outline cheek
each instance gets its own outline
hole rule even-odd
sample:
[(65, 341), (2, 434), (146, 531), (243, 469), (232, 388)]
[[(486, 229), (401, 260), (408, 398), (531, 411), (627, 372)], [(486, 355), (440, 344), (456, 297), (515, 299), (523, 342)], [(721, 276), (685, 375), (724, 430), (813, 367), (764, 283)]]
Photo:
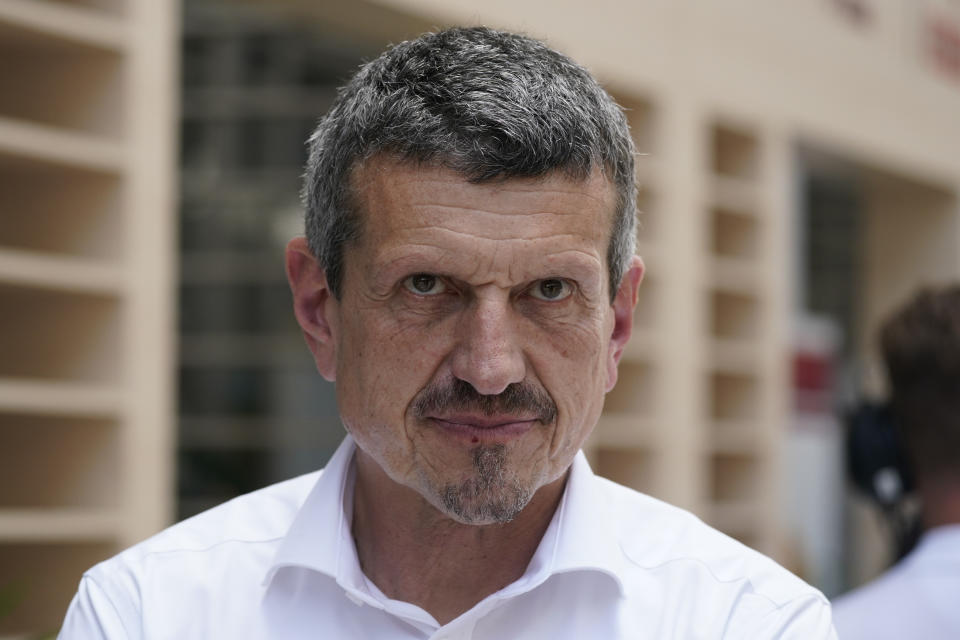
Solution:
[(337, 374), (338, 395), (342, 401), (341, 413), (350, 415), (355, 427), (362, 425), (390, 426), (396, 429), (401, 429), (405, 412), (411, 400), (431, 379), (442, 357), (443, 344), (441, 332), (425, 332), (401, 327), (389, 317), (358, 313), (344, 332), (338, 353)]
[(601, 318), (591, 323), (555, 326), (553, 331), (546, 333), (547, 337), (542, 349), (534, 356), (534, 366), (541, 381), (558, 406), (558, 428), (550, 445), (554, 454), (561, 456), (577, 449), (595, 425), (602, 409), (606, 376), (606, 357), (608, 345), (604, 337), (604, 324)]
[(607, 342), (604, 338), (604, 324), (601, 318), (594, 318), (587, 322), (553, 323), (550, 327), (538, 330), (538, 337), (528, 337), (529, 344), (542, 344), (543, 348), (539, 350), (539, 359), (543, 361), (546, 369), (545, 374), (557, 373), (566, 379), (572, 376), (580, 381), (575, 387), (582, 390), (590, 386), (587, 382), (595, 371), (602, 369), (607, 351)]

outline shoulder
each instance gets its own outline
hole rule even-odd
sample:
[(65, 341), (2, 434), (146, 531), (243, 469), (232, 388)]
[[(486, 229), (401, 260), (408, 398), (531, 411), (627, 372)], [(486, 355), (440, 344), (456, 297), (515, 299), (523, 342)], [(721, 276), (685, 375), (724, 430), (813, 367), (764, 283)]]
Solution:
[(743, 633), (758, 634), (751, 637), (778, 637), (789, 629), (780, 625), (802, 625), (811, 638), (832, 637), (830, 606), (824, 595), (764, 555), (707, 525), (689, 512), (599, 477), (596, 487), (609, 507), (610, 519), (624, 560), (621, 578), (627, 590), (636, 589), (645, 594), (654, 589), (664, 592), (665, 606), (677, 609), (679, 615), (690, 615), (724, 621), (735, 637)]
[(611, 507), (619, 544), (630, 566), (650, 571), (669, 571), (673, 567), (683, 566), (685, 570), (702, 572), (704, 579), (720, 585), (742, 582), (749, 588), (778, 602), (802, 595), (818, 592), (769, 558), (709, 526), (689, 512), (601, 478), (596, 478), (598, 485)]
[(88, 601), (87, 609), (99, 616), (105, 613), (134, 625), (141, 615), (143, 602), (162, 603), (172, 599), (185, 600), (201, 607), (221, 593), (224, 584), (236, 585), (237, 592), (256, 589), (265, 575), (278, 546), (310, 491), (320, 477), (320, 472), (313, 472), (239, 497), (179, 523), (95, 566), (84, 574), (79, 593), (70, 613), (80, 615), (81, 603)]
[(233, 499), (174, 525), (124, 552), (121, 556), (144, 556), (156, 553), (201, 553), (216, 546), (233, 542), (257, 544), (280, 538), (285, 534), (297, 512), (322, 472), (316, 471), (260, 489)]

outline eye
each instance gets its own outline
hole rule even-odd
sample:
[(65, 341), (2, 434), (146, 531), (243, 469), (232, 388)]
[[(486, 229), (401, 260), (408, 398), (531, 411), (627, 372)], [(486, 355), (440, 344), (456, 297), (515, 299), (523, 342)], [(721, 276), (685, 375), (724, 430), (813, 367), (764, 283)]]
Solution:
[(558, 301), (567, 298), (572, 292), (572, 287), (566, 280), (558, 278), (551, 278), (538, 281), (531, 289), (530, 292), (533, 297), (540, 300), (549, 301)]
[(415, 274), (405, 279), (403, 283), (404, 287), (409, 291), (417, 295), (424, 296), (431, 296), (440, 294), (445, 292), (448, 289), (442, 279), (434, 275), (428, 274)]

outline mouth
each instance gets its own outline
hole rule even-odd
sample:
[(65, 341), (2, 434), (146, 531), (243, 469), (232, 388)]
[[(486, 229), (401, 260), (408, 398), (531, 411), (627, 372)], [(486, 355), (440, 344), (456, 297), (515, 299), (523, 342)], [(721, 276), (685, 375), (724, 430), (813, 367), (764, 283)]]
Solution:
[(474, 444), (496, 442), (504, 442), (522, 436), (540, 422), (539, 418), (520, 415), (501, 415), (457, 414), (457, 415), (431, 416), (428, 420), (450, 435)]

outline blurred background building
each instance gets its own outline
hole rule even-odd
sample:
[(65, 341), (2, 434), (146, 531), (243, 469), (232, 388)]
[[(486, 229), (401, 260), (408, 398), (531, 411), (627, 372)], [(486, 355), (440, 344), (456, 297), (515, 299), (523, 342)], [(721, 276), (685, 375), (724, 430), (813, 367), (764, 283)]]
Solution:
[(174, 521), (265, 484), (322, 466), (342, 437), (332, 388), (316, 374), (295, 324), (284, 278), (282, 247), (300, 228), (299, 182), (307, 134), (358, 64), (394, 42), (446, 24), (489, 24), (540, 36), (593, 70), (628, 112), (640, 152), (640, 251), (649, 266), (637, 314), (637, 330), (587, 453), (599, 473), (694, 511), (706, 521), (770, 555), (832, 595), (874, 576), (888, 560), (883, 533), (844, 483), (839, 406), (884, 390), (871, 340), (879, 319), (918, 286), (960, 277), (960, 3), (955, 0), (818, 0), (785, 4), (750, 0), (720, 3), (487, 1), (482, 8), (465, 0), (185, 0), (0, 0), (0, 635), (56, 629), (84, 568)]

